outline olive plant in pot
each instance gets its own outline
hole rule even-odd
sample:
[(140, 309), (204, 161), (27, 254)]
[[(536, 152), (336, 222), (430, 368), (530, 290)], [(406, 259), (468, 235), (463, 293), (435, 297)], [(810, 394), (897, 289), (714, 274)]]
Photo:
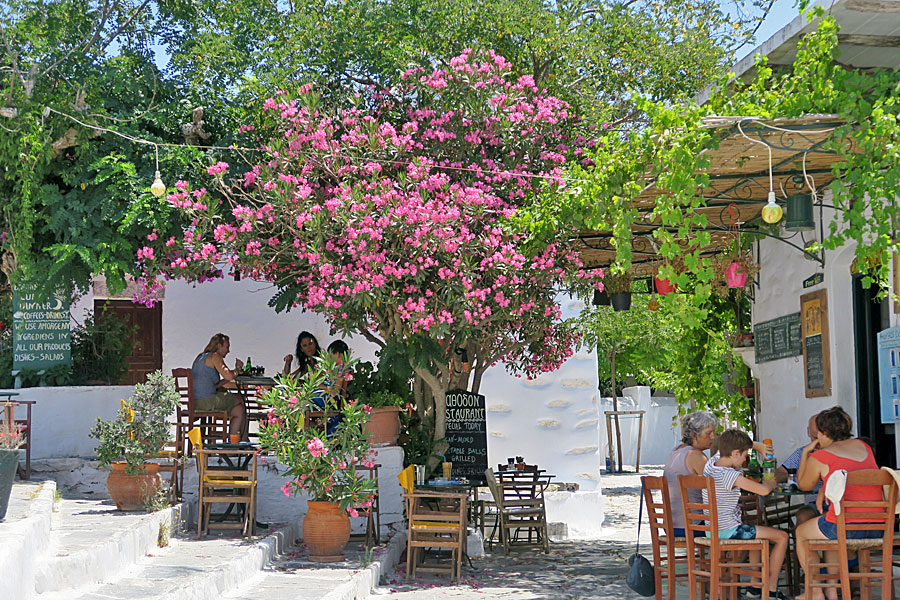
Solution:
[(389, 370), (380, 368), (376, 369), (368, 362), (359, 362), (354, 370), (348, 386), (348, 396), (371, 408), (371, 413), (364, 429), (371, 444), (381, 444), (396, 445), (400, 432), (400, 421), (399, 414), (402, 408), (409, 403), (409, 385)]
[[(326, 379), (336, 380), (352, 370), (355, 360), (341, 367), (330, 354), (317, 361), (318, 368), (301, 379), (285, 377), (274, 387), (263, 392), (258, 401), (268, 409), (268, 418), (260, 423), (260, 442), (263, 448), (275, 453), (278, 461), (287, 467), (288, 482), (281, 488), (286, 496), (303, 493), (307, 498), (308, 510), (302, 524), (302, 537), (310, 552), (310, 560), (317, 562), (343, 561), (345, 548), (350, 536), (350, 516), (358, 516), (358, 507), (371, 507), (376, 481), (360, 474), (360, 469), (374, 467), (374, 453), (363, 432), (363, 426), (368, 417), (369, 407), (351, 399), (338, 409), (326, 401), (323, 425), (315, 426), (306, 422), (306, 412), (321, 410), (314, 400)], [(324, 425), (333, 417), (337, 417), (327, 434)]]
[[(5, 518), (13, 483), (19, 459), (19, 448), (23, 442), (20, 428), (12, 423), (3, 422), (4, 430), (0, 432), (0, 522)], [(9, 407), (3, 408), (10, 414)]]
[(89, 436), (100, 440), (96, 450), (99, 465), (103, 466), (111, 464), (113, 468), (107, 479), (107, 490), (119, 510), (127, 511), (142, 510), (149, 500), (156, 496), (163, 484), (156, 464), (145, 462), (146, 458), (156, 457), (170, 436), (170, 424), (167, 419), (174, 413), (180, 401), (174, 378), (157, 371), (148, 375), (146, 383), (136, 384), (131, 398), (122, 401), (116, 419), (105, 421), (98, 419)]

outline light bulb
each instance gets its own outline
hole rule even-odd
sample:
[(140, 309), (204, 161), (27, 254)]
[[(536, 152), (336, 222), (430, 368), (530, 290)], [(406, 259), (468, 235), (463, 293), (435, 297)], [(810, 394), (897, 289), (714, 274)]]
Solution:
[(150, 188), (151, 193), (155, 196), (159, 197), (166, 193), (166, 187), (161, 178), (161, 175), (159, 171), (155, 171), (155, 178)]
[(766, 223), (773, 224), (778, 223), (781, 219), (783, 215), (783, 210), (776, 202), (775, 193), (771, 190), (768, 194), (768, 203), (762, 208), (762, 218)]

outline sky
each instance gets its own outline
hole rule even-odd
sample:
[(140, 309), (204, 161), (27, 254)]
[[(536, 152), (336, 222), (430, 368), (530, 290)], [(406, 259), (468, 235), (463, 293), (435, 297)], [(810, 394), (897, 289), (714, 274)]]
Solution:
[(775, 0), (769, 14), (763, 22), (756, 34), (754, 42), (743, 47), (737, 52), (735, 63), (747, 56), (768, 39), (798, 16), (799, 12), (795, 5), (795, 0)]

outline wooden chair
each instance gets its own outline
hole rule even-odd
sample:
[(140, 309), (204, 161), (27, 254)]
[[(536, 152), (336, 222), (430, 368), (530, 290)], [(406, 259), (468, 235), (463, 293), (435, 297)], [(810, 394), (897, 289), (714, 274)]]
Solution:
[[(466, 533), (466, 517), (468, 493), (462, 493), (416, 490), (405, 494), (409, 524), (407, 548), (407, 579), (415, 577), (417, 571), (433, 573), (449, 574), (452, 581), (459, 581), (460, 576), (462, 556), (465, 551)], [(441, 563), (427, 561), (425, 551), (428, 547), (450, 551), (450, 561)]]
[[(846, 484), (878, 486), (886, 490), (881, 501), (856, 501), (840, 500), (841, 511), (837, 518), (837, 540), (809, 540), (808, 558), (813, 552), (826, 551), (826, 562), (817, 564), (811, 567), (808, 561), (802, 566), (806, 576), (806, 599), (811, 600), (813, 588), (841, 588), (841, 598), (851, 598), (850, 581), (858, 579), (861, 583), (861, 600), (871, 600), (871, 580), (880, 578), (881, 598), (885, 600), (892, 597), (892, 558), (895, 511), (898, 493), (894, 478), (884, 470), (871, 469), (848, 472)], [(871, 539), (847, 539), (847, 531), (876, 530), (881, 532), (882, 537)], [(856, 551), (859, 559), (859, 573), (850, 573), (848, 566), (848, 554), (850, 550)], [(848, 523), (846, 519), (849, 509), (853, 509), (852, 515), (854, 519), (864, 519), (871, 523)], [(873, 551), (882, 553), (880, 560), (873, 564), (871, 555)], [(839, 582), (833, 582), (835, 571), (839, 573)], [(876, 571), (871, 569), (878, 563), (880, 568)], [(832, 562), (836, 553), (837, 563)], [(823, 567), (828, 573), (820, 573)]]
[(676, 574), (678, 564), (688, 565), (686, 537), (674, 537), (671, 516), (671, 507), (668, 484), (664, 477), (644, 476), (642, 480), (643, 495), (647, 511), (653, 547), (656, 600), (662, 600), (662, 579), (666, 578), (667, 600), (675, 600), (677, 580), (688, 580), (688, 573)]
[[(195, 427), (189, 434), (189, 439), (194, 447), (199, 479), (198, 510), (198, 537), (206, 536), (210, 527), (221, 529), (241, 530), (242, 536), (247, 537), (255, 534), (257, 486), (257, 455), (255, 450), (221, 450), (204, 448), (200, 429)], [(238, 522), (210, 522), (212, 504), (243, 505), (243, 512)], [(210, 465), (210, 457), (217, 457), (225, 461), (228, 466)], [(236, 464), (230, 461), (236, 459)]]
[[(703, 579), (709, 580), (710, 595), (712, 599), (724, 598), (726, 589), (732, 599), (737, 597), (738, 587), (743, 586), (761, 587), (762, 600), (769, 600), (769, 542), (765, 540), (722, 540), (718, 538), (718, 518), (716, 501), (715, 484), (713, 478), (694, 475), (678, 475), (686, 533), (688, 565), (689, 599), (696, 600)], [(690, 502), (691, 490), (706, 492), (707, 501)], [(736, 562), (735, 553), (749, 551), (749, 562)], [(739, 575), (750, 577), (752, 582), (740, 582)], [(706, 537), (707, 532), (713, 537)]]
[(169, 493), (170, 499), (173, 504), (179, 500), (182, 496), (184, 463), (183, 456), (183, 447), (177, 439), (172, 441), (168, 441), (156, 456), (145, 456), (145, 458), (154, 462), (159, 465), (160, 473), (170, 473), (169, 486)]
[[(535, 473), (529, 473), (524, 481), (513, 479), (498, 480), (491, 468), (485, 471), (486, 481), (494, 499), (497, 512), (498, 527), (500, 531), (500, 540), (506, 555), (511, 547), (541, 547), (545, 553), (549, 553), (549, 547), (546, 514), (543, 493), (544, 485), (550, 480), (546, 476), (542, 479)], [(527, 541), (511, 540), (512, 530), (520, 528), (534, 530), (536, 540), (532, 541), (530, 534)]]
[(190, 456), (191, 446), (187, 443), (186, 436), (187, 431), (195, 427), (199, 427), (201, 432), (201, 438), (205, 443), (228, 442), (229, 437), (230, 411), (199, 411), (194, 407), (192, 370), (188, 368), (173, 368), (172, 374), (176, 381), (176, 387), (182, 399), (181, 412), (178, 416), (178, 427), (182, 430), (178, 433), (185, 447), (185, 456)]
[(366, 532), (366, 547), (371, 547), (380, 544), (380, 510), (378, 480), (378, 470), (381, 464), (376, 464), (370, 468), (357, 466), (356, 470), (361, 475), (376, 482), (376, 487), (374, 491), (371, 506), (356, 506), (357, 510), (362, 513), (364, 510), (367, 521)]

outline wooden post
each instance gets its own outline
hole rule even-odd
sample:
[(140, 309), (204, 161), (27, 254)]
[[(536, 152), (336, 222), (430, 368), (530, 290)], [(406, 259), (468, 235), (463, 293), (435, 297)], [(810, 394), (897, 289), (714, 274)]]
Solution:
[(637, 446), (637, 450), (635, 470), (636, 474), (640, 472), (640, 461), (642, 438), (642, 429), (644, 413), (645, 412), (641, 411), (638, 417), (639, 421), (639, 433)]

